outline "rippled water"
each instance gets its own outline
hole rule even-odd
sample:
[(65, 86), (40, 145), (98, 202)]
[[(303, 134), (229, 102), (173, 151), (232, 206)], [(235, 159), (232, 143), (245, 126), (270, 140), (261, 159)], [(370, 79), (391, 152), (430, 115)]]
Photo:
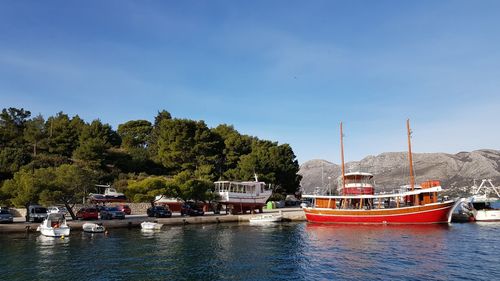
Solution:
[(25, 235), (1, 235), (0, 280), (334, 280), (493, 280), (500, 277), (500, 223), (415, 226), (386, 226), (320, 225), (304, 223), (285, 223), (269, 226), (253, 226), (246, 224), (192, 225), (165, 228), (161, 232), (145, 233), (137, 229), (112, 230), (108, 237), (101, 234), (94, 235), (73, 231), (70, 237), (63, 239), (46, 238), (37, 234)]

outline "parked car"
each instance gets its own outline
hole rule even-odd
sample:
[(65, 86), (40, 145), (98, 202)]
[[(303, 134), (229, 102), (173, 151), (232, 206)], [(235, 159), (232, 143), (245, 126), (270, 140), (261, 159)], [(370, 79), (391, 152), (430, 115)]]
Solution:
[(131, 213), (131, 209), (128, 205), (124, 204), (118, 204), (120, 205), (116, 205), (116, 206), (119, 210), (123, 212), (127, 215), (130, 215)]
[(105, 219), (124, 219), (125, 217), (125, 213), (121, 211), (116, 207), (106, 207), (100, 211), (100, 218), (104, 220)]
[(99, 215), (99, 211), (95, 208), (91, 207), (86, 207), (88, 208), (81, 208), (76, 214), (77, 219), (86, 220), (97, 220)]
[(0, 223), (13, 223), (13, 217), (9, 210), (7, 209), (2, 208), (1, 210), (0, 208)]
[(51, 207), (47, 207), (47, 212), (48, 214), (53, 213), (61, 213), (59, 214), (67, 215), (68, 211), (66, 208), (67, 207), (57, 206), (49, 206)]
[(171, 217), (172, 215), (172, 213), (168, 207), (162, 206), (155, 206), (147, 209), (147, 213), (148, 217), (158, 217), (156, 218), (163, 217)]
[(309, 200), (301, 200), (300, 207), (303, 208), (310, 207), (311, 205), (311, 201)]
[(205, 214), (204, 213), (202, 209), (194, 203), (188, 202), (190, 203), (184, 203), (181, 207), (181, 215), (197, 216), (201, 216)]
[(99, 212), (107, 208), (107, 206), (103, 205), (97, 205), (96, 203), (95, 207), (98, 211)]
[(25, 218), (27, 222), (42, 222), (47, 216), (47, 210), (46, 208), (39, 205), (30, 205), (28, 208), (28, 212)]

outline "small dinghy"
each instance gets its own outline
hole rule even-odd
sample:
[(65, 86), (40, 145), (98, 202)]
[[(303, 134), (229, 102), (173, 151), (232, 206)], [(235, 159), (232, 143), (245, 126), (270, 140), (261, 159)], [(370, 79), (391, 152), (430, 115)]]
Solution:
[(105, 228), (102, 224), (103, 223), (84, 223), (82, 226), (84, 232), (95, 233), (101, 233), (105, 232), (106, 229)]
[(154, 222), (146, 222), (146, 221), (141, 223), (141, 229), (144, 230), (160, 230), (162, 228), (163, 224), (158, 223)]
[(264, 214), (262, 215), (256, 216), (249, 219), (249, 222), (252, 224), (266, 224), (271, 223), (280, 222), (283, 220), (283, 216), (280, 214)]

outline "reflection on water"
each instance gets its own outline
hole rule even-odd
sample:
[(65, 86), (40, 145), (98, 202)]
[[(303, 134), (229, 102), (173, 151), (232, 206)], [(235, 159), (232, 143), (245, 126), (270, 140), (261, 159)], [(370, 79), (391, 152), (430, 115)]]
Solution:
[(300, 223), (284, 223), (257, 227), (247, 224), (222, 224), (164, 227), (161, 231), (145, 232), (138, 229), (111, 229), (109, 235), (75, 232), (65, 239), (53, 238), (36, 235), (18, 235), (0, 236), (2, 255), (0, 266), (1, 280), (49, 280), (53, 279), (94, 280), (309, 280), (444, 280), (474, 277), (475, 280), (488, 280), (497, 275), (500, 249), (500, 224), (468, 224), (411, 226), (327, 225)]
[(36, 261), (32, 265), (40, 275), (48, 275), (52, 274), (52, 271), (59, 267), (63, 264), (69, 259), (67, 254), (68, 250), (68, 246), (70, 242), (70, 238), (68, 237), (63, 238), (59, 237), (48, 237), (40, 234), (40, 235), (36, 237), (36, 241), (37, 247), (36, 246), (37, 253), (35, 254), (38, 258), (33, 261)]
[(322, 264), (317, 268), (324, 276), (328, 272), (335, 272), (335, 277), (346, 278), (395, 279), (401, 276), (407, 276), (422, 280), (427, 279), (441, 280), (441, 276), (433, 276), (444, 268), (440, 261), (446, 242), (447, 225), (384, 226), (376, 225), (330, 225), (308, 224), (305, 229), (308, 236), (308, 244), (313, 249), (310, 254), (314, 260), (321, 260)]

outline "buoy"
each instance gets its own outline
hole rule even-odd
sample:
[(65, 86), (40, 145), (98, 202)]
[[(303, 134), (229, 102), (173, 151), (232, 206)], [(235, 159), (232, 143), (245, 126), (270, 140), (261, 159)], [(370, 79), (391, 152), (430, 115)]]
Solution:
[(64, 239), (65, 238), (63, 234), (61, 237), (61, 239)]

